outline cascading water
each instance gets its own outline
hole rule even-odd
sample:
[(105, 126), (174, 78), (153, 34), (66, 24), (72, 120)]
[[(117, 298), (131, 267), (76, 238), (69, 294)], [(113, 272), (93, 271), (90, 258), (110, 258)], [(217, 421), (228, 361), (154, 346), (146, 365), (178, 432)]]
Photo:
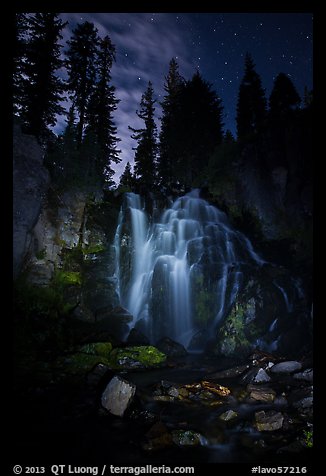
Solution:
[(115, 240), (117, 262), (116, 267), (117, 289), (121, 303), (133, 316), (131, 327), (136, 326), (154, 342), (166, 335), (187, 347), (195, 333), (200, 329), (215, 330), (234, 302), (243, 282), (243, 271), (249, 267), (261, 266), (264, 262), (254, 250), (249, 240), (242, 234), (231, 227), (225, 214), (199, 197), (199, 191), (195, 190), (190, 193), (177, 199), (170, 208), (164, 211), (159, 221), (151, 223), (141, 203), (141, 198), (136, 194), (128, 193), (120, 215)]

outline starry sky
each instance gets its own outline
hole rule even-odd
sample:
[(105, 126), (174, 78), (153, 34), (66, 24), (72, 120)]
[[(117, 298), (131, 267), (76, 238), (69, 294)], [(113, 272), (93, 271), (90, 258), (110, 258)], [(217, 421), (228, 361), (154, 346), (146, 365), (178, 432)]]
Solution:
[[(274, 78), (281, 72), (288, 74), (302, 98), (305, 85), (312, 90), (313, 82), (313, 13), (61, 13), (61, 18), (69, 23), (64, 32), (63, 46), (77, 24), (87, 20), (94, 23), (101, 37), (108, 34), (116, 48), (116, 61), (112, 68), (112, 83), (116, 88), (116, 95), (120, 102), (114, 118), (121, 141), (118, 146), (121, 151), (121, 163), (113, 166), (117, 181), (127, 161), (133, 162), (135, 141), (131, 139), (128, 126), (139, 127), (143, 125), (136, 115), (141, 97), (147, 86), (149, 79), (153, 84), (154, 92), (157, 100), (156, 107), (157, 122), (158, 126), (161, 109), (159, 103), (164, 97), (164, 78), (167, 74), (169, 62), (173, 56), (178, 60), (181, 76), (189, 80), (198, 68), (205, 80), (209, 82), (222, 100), (224, 108), (224, 130), (229, 129), (235, 136), (236, 130), (235, 118), (237, 97), (240, 83), (244, 73), (244, 57), (247, 51), (253, 56), (257, 72), (260, 76), (268, 98), (272, 88)], [(65, 120), (60, 117), (56, 130), (61, 131)]]

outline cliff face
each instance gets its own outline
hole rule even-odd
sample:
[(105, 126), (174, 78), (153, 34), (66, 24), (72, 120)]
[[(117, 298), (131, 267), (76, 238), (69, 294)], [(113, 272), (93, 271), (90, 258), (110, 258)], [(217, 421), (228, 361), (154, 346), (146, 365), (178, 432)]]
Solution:
[(34, 137), (26, 135), (22, 133), (19, 125), (14, 124), (13, 149), (13, 270), (14, 278), (16, 278), (22, 269), (24, 264), (32, 252), (31, 246), (33, 241), (32, 237), (34, 228), (39, 217), (42, 205), (49, 183), (49, 175), (47, 170), (43, 165), (43, 159), (44, 153)]
[[(19, 126), (14, 127), (14, 218), (13, 222), (14, 232), (14, 279), (20, 278), (24, 270), (24, 286), (36, 287), (41, 308), (51, 307), (56, 301), (61, 303), (58, 308), (58, 314), (65, 313), (67, 309), (73, 310), (74, 317), (93, 322), (101, 312), (110, 311), (119, 302), (115, 293), (113, 236), (117, 221), (120, 204), (119, 199), (115, 200), (113, 194), (109, 197), (97, 188), (82, 187), (63, 190), (50, 181), (48, 171), (43, 165), (43, 152), (34, 137), (22, 134)], [(51, 303), (45, 303), (48, 297), (47, 293), (51, 294)]]

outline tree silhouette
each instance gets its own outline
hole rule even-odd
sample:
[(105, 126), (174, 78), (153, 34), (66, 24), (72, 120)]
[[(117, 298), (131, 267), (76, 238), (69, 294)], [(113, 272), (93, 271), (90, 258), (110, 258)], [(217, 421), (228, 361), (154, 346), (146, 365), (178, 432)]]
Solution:
[(16, 68), (17, 80), (21, 72), (25, 79), (15, 84), (22, 88), (20, 99), (20, 113), (26, 132), (34, 135), (42, 141), (49, 135), (49, 126), (54, 126), (56, 122), (56, 115), (64, 112), (61, 102), (63, 98), (64, 86), (63, 80), (58, 77), (57, 73), (64, 63), (60, 58), (61, 46), (58, 42), (62, 37), (61, 32), (65, 25), (56, 13), (36, 13), (29, 16), (20, 16), (20, 22), (17, 28), (21, 30), (24, 24), (28, 30), (28, 37), (22, 44), (21, 36), (18, 32), (18, 47), (23, 49), (23, 54), (20, 72)]
[(180, 184), (187, 188), (196, 186), (196, 179), (203, 167), (208, 164), (209, 158), (217, 146), (221, 143), (223, 138), (222, 107), (220, 99), (212, 88), (210, 84), (203, 79), (199, 72), (196, 72), (190, 81), (187, 81), (181, 93), (179, 113), (177, 117), (178, 127), (177, 160), (175, 165), (176, 177)]
[(269, 100), (270, 112), (271, 118), (278, 118), (283, 116), (290, 111), (299, 106), (301, 99), (299, 95), (296, 90), (294, 85), (290, 78), (284, 73), (279, 73), (275, 79), (272, 91)]
[(79, 115), (79, 121), (77, 127), (77, 143), (79, 148), (82, 142), (86, 117), (87, 107), (95, 86), (96, 80), (96, 64), (97, 50), (99, 42), (98, 32), (93, 23), (87, 22), (78, 25), (73, 31), (71, 39), (67, 42), (68, 46), (66, 65), (68, 76), (68, 82), (67, 87), (70, 94), (70, 98), (73, 102)]
[(177, 144), (179, 139), (178, 134), (178, 119), (180, 104), (180, 94), (185, 82), (179, 72), (179, 65), (174, 57), (169, 64), (169, 70), (168, 74), (165, 78), (165, 82), (164, 87), (166, 94), (161, 104), (162, 108), (161, 129), (159, 139), (159, 152), (158, 171), (161, 184), (165, 187), (169, 188), (174, 180), (175, 172), (175, 167), (178, 160), (178, 149)]
[(240, 85), (238, 97), (236, 123), (237, 121), (237, 135), (240, 140), (257, 133), (261, 131), (266, 117), (266, 105), (265, 90), (263, 89), (260, 77), (255, 70), (255, 65), (251, 56), (248, 52), (245, 58), (245, 73)]
[(110, 166), (112, 162), (117, 163), (121, 160), (118, 155), (120, 151), (117, 148), (117, 142), (121, 140), (116, 137), (117, 130), (113, 120), (113, 113), (116, 109), (119, 101), (115, 97), (115, 88), (111, 83), (111, 69), (115, 56), (115, 48), (108, 35), (105, 38), (100, 40), (96, 63), (97, 79), (88, 103), (86, 115), (87, 123), (85, 134), (89, 140), (92, 135), (94, 142), (94, 146), (99, 150), (93, 164), (96, 173), (104, 178), (106, 182), (112, 182), (112, 176), (114, 172)]
[(129, 126), (129, 129), (134, 133), (131, 137), (137, 141), (137, 146), (135, 149), (135, 155), (134, 160), (135, 164), (134, 169), (134, 175), (141, 188), (146, 191), (155, 186), (157, 180), (156, 171), (157, 141), (157, 129), (154, 116), (155, 109), (154, 105), (156, 101), (153, 97), (154, 93), (152, 85), (150, 81), (146, 90), (141, 99), (140, 106), (140, 111), (136, 112), (137, 116), (144, 122), (144, 128), (136, 129)]

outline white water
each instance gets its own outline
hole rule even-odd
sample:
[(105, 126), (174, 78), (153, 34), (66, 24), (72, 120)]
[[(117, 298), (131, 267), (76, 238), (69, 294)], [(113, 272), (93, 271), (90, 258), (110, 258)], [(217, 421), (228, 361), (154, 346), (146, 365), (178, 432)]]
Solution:
[[(161, 337), (167, 336), (181, 343), (187, 347), (195, 333), (202, 328), (213, 331), (234, 302), (242, 284), (244, 266), (261, 266), (264, 262), (254, 250), (250, 241), (242, 234), (231, 227), (225, 214), (199, 197), (197, 190), (175, 200), (169, 209), (165, 210), (158, 223), (151, 223), (142, 206), (140, 197), (132, 193), (126, 194), (126, 203), (120, 216), (115, 239), (117, 262), (116, 270), (117, 288), (122, 305), (135, 317), (130, 327), (140, 324), (142, 329), (154, 342)], [(130, 279), (126, 286), (121, 286), (121, 259), (120, 246), (125, 244), (121, 226), (129, 221), (131, 225), (132, 254)], [(201, 322), (202, 314), (209, 315), (206, 322)], [(200, 310), (205, 306), (205, 313)]]

